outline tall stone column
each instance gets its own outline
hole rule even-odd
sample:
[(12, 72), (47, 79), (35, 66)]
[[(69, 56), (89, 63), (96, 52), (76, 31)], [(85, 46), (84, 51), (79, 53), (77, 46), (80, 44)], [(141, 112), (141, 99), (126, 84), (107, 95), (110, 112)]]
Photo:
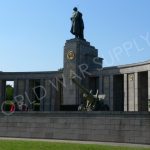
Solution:
[(138, 111), (138, 73), (136, 73), (138, 72), (134, 73), (134, 79), (135, 77), (134, 83), (135, 81), (135, 88), (134, 86), (135, 90), (134, 89), (135, 92), (135, 97), (134, 101), (135, 101), (134, 107), (134, 111)]
[(50, 111), (51, 109), (50, 105), (51, 107), (51, 100), (50, 89), (51, 91), (50, 86), (51, 86), (49, 82), (49, 80), (45, 80), (45, 89), (46, 95), (44, 101), (44, 111)]
[[(40, 111), (45, 111), (45, 99), (44, 97), (41, 101), (40, 99)], [(44, 81), (45, 83), (44, 79), (41, 79), (40, 82), (40, 86), (45, 87), (45, 84)], [(45, 91), (43, 91), (43, 88), (40, 88), (40, 97), (42, 97), (43, 96)]]
[(4, 80), (0, 80), (0, 104), (4, 101), (6, 100), (5, 92), (6, 90), (6, 81)]
[(2, 80), (0, 80), (0, 106), (2, 102)]
[(103, 80), (104, 84), (103, 83), (104, 92), (105, 96), (104, 103), (110, 106), (110, 76), (106, 75), (108, 76), (104, 76), (103, 78), (104, 82)]
[(128, 90), (127, 88), (128, 94), (128, 111), (135, 111), (135, 74), (134, 73), (130, 73), (129, 75), (128, 73)]
[(16, 80), (14, 80), (14, 97), (18, 95), (18, 91), (17, 93), (18, 87), (18, 81)]
[(110, 78), (110, 110), (113, 111), (113, 75), (111, 75)]
[[(54, 86), (52, 84), (50, 88), (51, 92), (51, 111), (54, 111), (55, 110), (55, 106), (56, 102), (55, 104), (56, 98), (56, 88), (52, 87)], [(54, 78), (53, 77), (52, 81), (55, 86), (56, 84), (56, 79)]]
[(99, 93), (102, 94), (103, 94), (103, 77), (100, 71), (99, 80)]
[(22, 95), (22, 97), (24, 97), (25, 91), (25, 80), (21, 79), (16, 81), (17, 83), (17, 95)]
[(127, 91), (128, 93), (127, 86), (127, 81), (128, 83), (127, 76), (128, 78), (127, 74), (124, 74), (124, 111), (128, 111), (128, 102)]
[(148, 111), (150, 111), (150, 69), (148, 72)]
[(29, 97), (29, 79), (26, 79), (25, 82), (25, 102), (29, 108), (30, 104), (31, 106), (31, 101)]

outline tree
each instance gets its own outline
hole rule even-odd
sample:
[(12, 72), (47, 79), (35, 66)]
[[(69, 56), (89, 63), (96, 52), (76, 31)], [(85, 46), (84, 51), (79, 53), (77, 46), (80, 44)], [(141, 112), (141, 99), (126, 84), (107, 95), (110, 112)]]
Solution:
[(6, 85), (6, 100), (13, 100), (14, 88), (10, 85)]

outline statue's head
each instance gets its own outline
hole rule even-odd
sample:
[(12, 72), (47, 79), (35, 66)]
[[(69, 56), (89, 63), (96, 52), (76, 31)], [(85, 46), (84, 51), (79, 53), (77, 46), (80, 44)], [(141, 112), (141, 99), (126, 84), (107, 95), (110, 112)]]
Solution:
[(73, 10), (76, 11), (78, 10), (77, 7), (74, 7)]

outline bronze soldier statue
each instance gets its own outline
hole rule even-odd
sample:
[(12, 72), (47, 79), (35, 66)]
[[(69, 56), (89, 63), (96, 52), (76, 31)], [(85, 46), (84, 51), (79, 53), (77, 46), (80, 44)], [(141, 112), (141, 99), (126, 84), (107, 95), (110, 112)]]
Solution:
[(77, 7), (74, 7), (73, 10), (74, 10), (73, 14), (71, 18), (72, 24), (71, 31), (70, 31), (74, 36), (75, 34), (75, 38), (78, 38), (84, 40), (84, 32), (83, 34), (84, 27), (84, 23), (82, 17), (82, 13), (78, 11)]

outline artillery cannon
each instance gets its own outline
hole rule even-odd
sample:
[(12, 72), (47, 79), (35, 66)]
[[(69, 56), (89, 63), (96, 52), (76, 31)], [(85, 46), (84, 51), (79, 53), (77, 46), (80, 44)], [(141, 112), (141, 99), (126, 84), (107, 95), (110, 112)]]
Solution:
[(92, 94), (92, 90), (90, 91), (83, 86), (74, 78), (72, 78), (72, 82), (78, 87), (79, 87), (79, 88), (83, 94), (83, 101), (81, 105), (79, 105), (78, 110), (81, 111), (107, 111), (109, 110), (109, 106), (105, 104), (104, 105), (104, 101), (105, 95), (99, 95), (98, 93), (98, 89), (96, 95), (94, 95)]

